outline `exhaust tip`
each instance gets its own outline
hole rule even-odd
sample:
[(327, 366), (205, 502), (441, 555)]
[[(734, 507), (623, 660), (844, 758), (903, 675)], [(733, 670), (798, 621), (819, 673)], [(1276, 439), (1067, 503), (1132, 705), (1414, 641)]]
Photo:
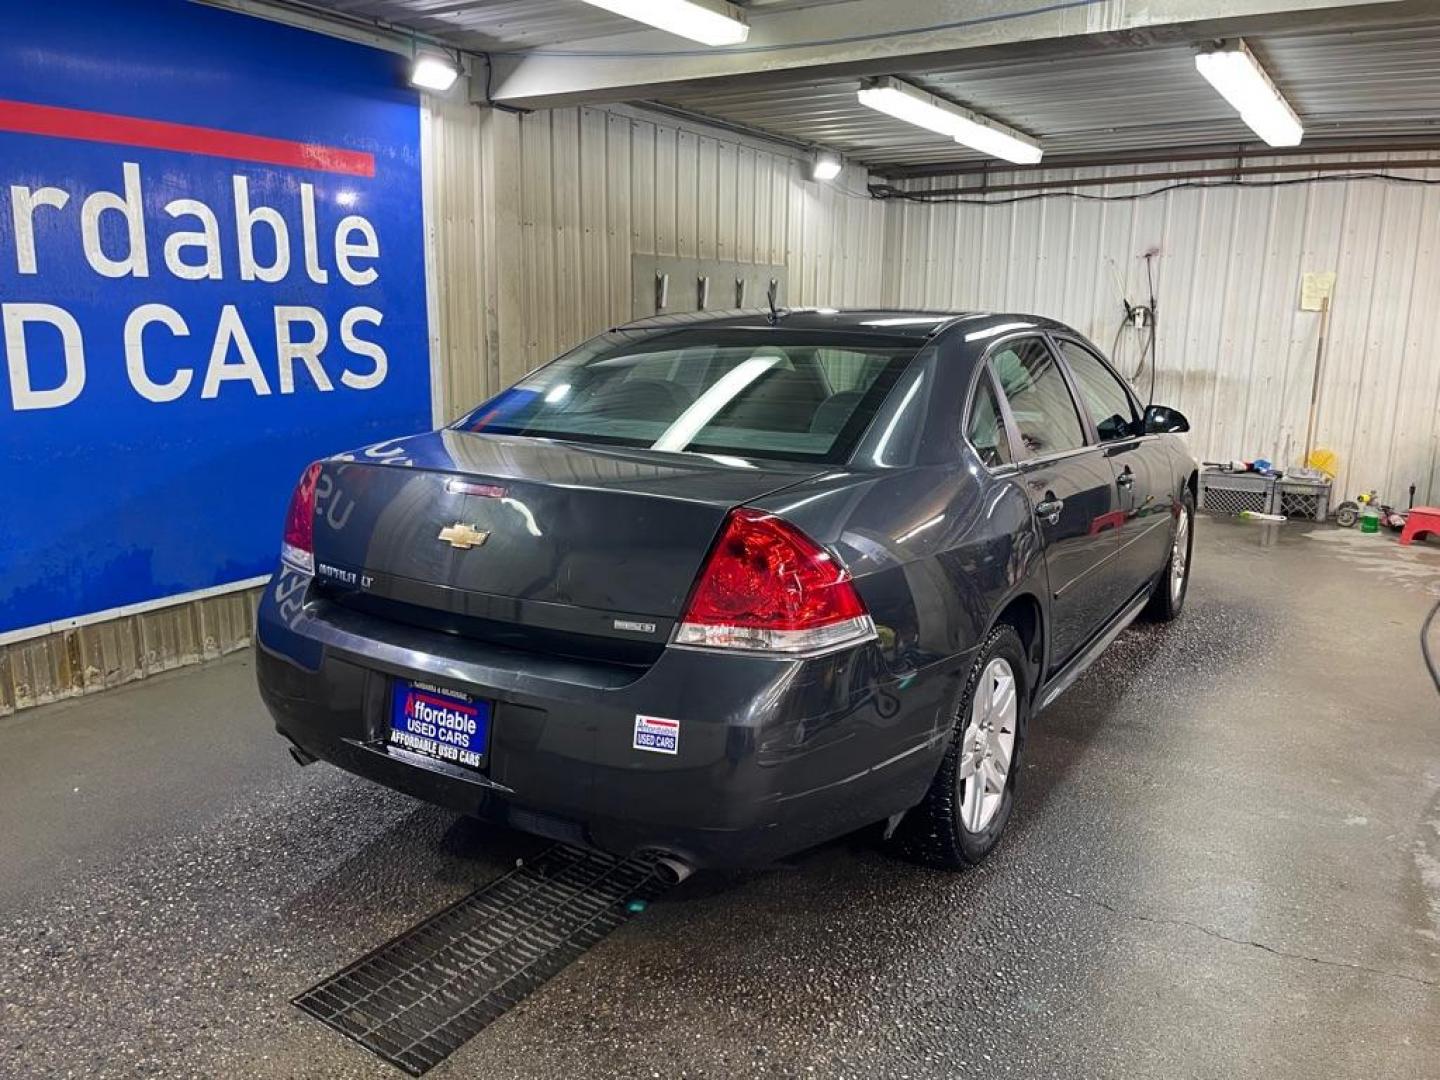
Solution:
[(654, 873), (665, 884), (669, 886), (675, 886), (686, 880), (694, 871), (694, 867), (687, 861), (675, 855), (663, 854), (656, 859)]
[(314, 763), (318, 759), (294, 745), (288, 747), (289, 753), (292, 758), (299, 766), (303, 767)]

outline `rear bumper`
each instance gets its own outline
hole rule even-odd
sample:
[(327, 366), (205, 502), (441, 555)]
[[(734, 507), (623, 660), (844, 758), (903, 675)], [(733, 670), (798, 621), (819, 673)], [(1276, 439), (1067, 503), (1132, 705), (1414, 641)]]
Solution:
[[(493, 646), (373, 617), (309, 597), (304, 576), (282, 568), (267, 586), (257, 617), (256, 647), (259, 688), (280, 732), (311, 756), (432, 803), (538, 834), (625, 854), (640, 848), (663, 848), (702, 866), (756, 866), (904, 810), (921, 799), (943, 751), (955, 668), (946, 664), (898, 681), (889, 673), (874, 642), (816, 658), (781, 660), (670, 648), (646, 671), (572, 661)], [(416, 678), (463, 690), (495, 702), (487, 764), (481, 773), (386, 745), (393, 678)], [(679, 720), (679, 750), (674, 756), (631, 748), (636, 714)]]

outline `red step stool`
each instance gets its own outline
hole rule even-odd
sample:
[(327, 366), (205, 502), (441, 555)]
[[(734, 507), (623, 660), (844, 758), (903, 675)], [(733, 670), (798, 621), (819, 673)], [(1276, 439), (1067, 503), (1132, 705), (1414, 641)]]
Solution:
[(1406, 522), (1399, 539), (1399, 544), (1408, 545), (1415, 539), (1428, 533), (1440, 538), (1440, 508), (1432, 507), (1413, 507), (1407, 513)]

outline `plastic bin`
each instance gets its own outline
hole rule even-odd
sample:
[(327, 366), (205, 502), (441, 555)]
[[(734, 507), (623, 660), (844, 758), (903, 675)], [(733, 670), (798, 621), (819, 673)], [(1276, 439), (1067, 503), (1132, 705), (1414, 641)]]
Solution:
[(1331, 484), (1328, 480), (1317, 480), (1285, 477), (1277, 482), (1278, 512), (1293, 519), (1325, 521), (1328, 515)]
[(1276, 482), (1274, 478), (1251, 473), (1231, 472), (1213, 468), (1202, 470), (1199, 480), (1199, 509), (1214, 513), (1234, 515), (1246, 511), (1262, 513), (1277, 513)]

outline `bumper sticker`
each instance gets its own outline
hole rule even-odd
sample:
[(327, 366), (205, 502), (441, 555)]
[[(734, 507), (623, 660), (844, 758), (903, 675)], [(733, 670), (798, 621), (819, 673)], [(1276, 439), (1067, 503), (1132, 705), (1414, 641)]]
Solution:
[(680, 724), (677, 720), (636, 714), (632, 745), (633, 749), (674, 755), (678, 753), (678, 745)]

